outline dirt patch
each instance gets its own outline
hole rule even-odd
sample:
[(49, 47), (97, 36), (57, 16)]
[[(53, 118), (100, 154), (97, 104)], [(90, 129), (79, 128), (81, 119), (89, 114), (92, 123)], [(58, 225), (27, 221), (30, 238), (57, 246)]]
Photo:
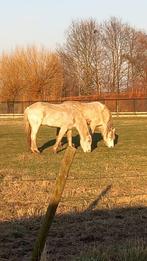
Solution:
[[(99, 248), (106, 249), (110, 247), (123, 247), (130, 243), (135, 245), (136, 241), (145, 246), (147, 243), (147, 208), (140, 207), (136, 208), (125, 208), (109, 210), (100, 210), (77, 212), (69, 213), (56, 216), (49, 233), (48, 239), (47, 240), (44, 254), (47, 258), (47, 260), (75, 260), (82, 252), (85, 253)], [(21, 260), (25, 261), (30, 260), (32, 249), (40, 226), (41, 218), (35, 217), (34, 218), (24, 219), (1, 223), (0, 226), (1, 231), (0, 238), (2, 248), (0, 254), (0, 260), (6, 260), (17, 261)]]
[[(118, 246), (127, 245), (129, 241), (133, 244), (140, 241), (144, 246), (147, 242), (147, 214), (146, 201), (147, 197), (142, 195), (129, 195), (127, 186), (119, 182), (115, 183), (111, 181), (113, 185), (106, 179), (101, 180), (101, 184), (97, 186), (97, 180), (86, 180), (68, 179), (61, 203), (59, 205), (56, 217), (49, 233), (44, 254), (48, 260), (74, 260), (83, 252), (92, 251), (100, 248), (104, 249)], [(0, 260), (4, 260), (17, 261), (22, 260), (26, 261), (30, 259), (35, 240), (37, 236), (43, 216), (47, 208), (55, 181), (56, 180), (32, 180), (20, 178), (16, 174), (15, 179), (6, 178), (1, 181), (1, 206), (0, 241), (2, 242), (0, 254)], [(139, 181), (143, 179), (132, 179), (129, 183), (130, 193), (135, 188), (135, 193), (143, 193), (145, 187), (141, 187)], [(128, 182), (125, 176), (126, 184)]]

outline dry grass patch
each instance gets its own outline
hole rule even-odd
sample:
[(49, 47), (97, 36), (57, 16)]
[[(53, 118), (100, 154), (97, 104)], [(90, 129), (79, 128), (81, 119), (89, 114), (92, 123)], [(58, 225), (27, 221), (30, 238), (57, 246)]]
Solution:
[[(147, 196), (146, 192), (147, 182), (147, 151), (146, 147), (147, 141), (147, 118), (128, 119), (115, 119), (114, 124), (116, 128), (118, 136), (118, 142), (114, 149), (110, 150), (105, 146), (97, 132), (94, 137), (95, 149), (90, 154), (84, 154), (79, 146), (76, 155), (70, 171), (69, 177), (65, 188), (62, 200), (57, 211), (57, 215), (48, 237), (47, 249), (50, 260), (79, 260), (83, 260), (82, 255), (87, 254), (83, 258), (90, 258), (85, 260), (97, 260), (100, 253), (103, 258), (106, 251), (106, 260), (121, 260), (116, 258), (115, 247), (119, 249), (122, 245), (126, 246), (130, 241), (135, 248), (135, 242), (143, 242), (143, 251), (140, 253), (147, 253), (144, 246), (147, 242)], [(23, 128), (23, 124), (21, 120), (9, 121), (4, 120), (0, 127), (0, 142), (1, 146), (0, 159), (0, 195), (1, 199), (0, 206), (0, 239), (2, 243), (2, 248), (0, 252), (0, 260), (7, 260), (15, 261), (24, 260), (29, 260), (34, 241), (36, 237), (40, 224), (42, 216), (46, 210), (64, 152), (66, 148), (66, 143), (60, 152), (56, 156), (52, 152), (52, 146), (55, 140), (55, 130), (50, 128), (41, 128), (38, 135), (38, 146), (43, 146), (45, 150), (39, 155), (35, 155), (28, 151), (25, 134)], [(75, 133), (74, 142), (79, 143), (76, 131)], [(112, 252), (108, 251), (112, 248)]]

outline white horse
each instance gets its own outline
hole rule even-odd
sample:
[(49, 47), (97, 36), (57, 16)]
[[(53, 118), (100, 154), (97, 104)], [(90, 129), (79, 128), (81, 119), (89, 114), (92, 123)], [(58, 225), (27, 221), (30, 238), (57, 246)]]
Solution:
[[(75, 107), (71, 108), (67, 108), (62, 104), (52, 104), (45, 102), (36, 102), (25, 109), (24, 114), (24, 118), (25, 128), (28, 136), (28, 140), (30, 144), (31, 150), (33, 152), (37, 152), (39, 153), (36, 142), (36, 136), (40, 126), (45, 125), (53, 127), (59, 127), (60, 129), (56, 142), (53, 148), (53, 151), (56, 152), (59, 145), (63, 136), (67, 132), (68, 142), (69, 142), (69, 146), (72, 146), (72, 139), (70, 130), (73, 128), (75, 127), (79, 133), (80, 137), (80, 143), (82, 148), (84, 152), (89, 152), (91, 151), (91, 147), (92, 139), (88, 128), (87, 123), (81, 112)], [(69, 133), (66, 131), (68, 131), (69, 129)]]
[[(77, 108), (83, 115), (89, 125), (92, 135), (97, 127), (98, 127), (103, 137), (103, 139), (107, 147), (111, 148), (114, 147), (115, 133), (115, 128), (113, 128), (112, 120), (112, 116), (110, 111), (107, 106), (99, 102), (89, 102), (87, 103), (75, 101), (66, 101), (62, 103), (67, 108)], [(71, 140), (72, 132), (70, 131), (66, 134), (68, 134), (67, 138), (69, 139), (70, 138)], [(57, 134), (59, 130), (57, 128)]]

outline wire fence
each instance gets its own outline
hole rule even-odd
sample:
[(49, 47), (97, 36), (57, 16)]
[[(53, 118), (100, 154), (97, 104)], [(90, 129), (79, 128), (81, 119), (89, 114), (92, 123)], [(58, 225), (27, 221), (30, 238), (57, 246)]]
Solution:
[[(108, 192), (108, 196), (105, 192), (103, 196), (102, 194), (102, 198), (106, 198), (108, 197), (109, 200), (114, 199), (118, 199), (129, 198), (130, 200), (134, 200), (139, 197), (137, 201), (138, 203), (142, 201), (142, 199), (144, 203), (147, 203), (147, 192), (142, 190), (142, 188), (138, 188), (138, 190), (136, 186), (135, 192), (130, 190), (129, 194), (126, 190), (119, 192), (115, 193), (115, 195), (112, 193), (111, 195), (111, 188), (116, 185), (118, 184), (118, 179), (122, 181), (124, 183), (128, 182), (128, 180), (133, 179), (135, 179), (133, 183), (134, 185), (137, 184), (137, 179), (143, 179), (146, 185), (147, 179), (147, 173), (143, 173), (145, 174), (137, 175), (132, 175), (132, 174), (125, 176), (127, 175), (116, 176), (110, 175), (112, 176), (101, 176), (98, 178), (92, 177), (74, 178), (68, 177), (67, 182), (68, 184), (72, 182), (76, 182), (80, 180), (82, 185), (82, 181), (86, 181), (87, 187), (86, 186), (87, 190), (88, 188), (92, 189), (90, 184), (88, 185), (87, 181), (93, 181), (93, 184), (97, 184), (95, 183), (101, 184), (101, 180), (107, 179), (107, 183), (111, 183), (112, 184), (107, 187), (109, 187)], [(23, 186), (23, 184), (27, 182), (31, 185), (31, 181), (34, 185), (36, 181), (39, 187), (38, 181), (39, 183), (44, 182), (42, 183), (46, 182), (48, 187), (48, 188), (52, 187), (53, 183), (55, 183), (55, 178), (38, 178), (34, 179), (16, 178), (14, 179), (5, 179), (0, 183), (6, 186), (10, 181), (11, 185), (11, 186), (15, 186), (17, 183), (17, 186)], [(79, 195), (74, 195), (69, 194), (71, 195), (64, 195), (60, 203), (77, 202), (82, 199), (88, 202), (96, 200), (95, 199), (94, 195), (89, 196), (91, 195), (88, 194), (86, 198), (86, 196), (81, 194)], [(30, 204), (31, 205), (36, 205), (38, 206), (43, 204), (46, 202), (36, 201), (38, 202), (28, 200), (24, 200), (24, 202), (20, 201), (14, 201), (10, 199), (10, 202), (7, 202), (7, 206), (12, 206), (13, 204), (22, 206)], [(44, 191), (40, 191), (41, 187), (36, 191), (37, 195), (44, 194), (48, 194), (49, 197), (50, 195), (50, 191), (48, 190)], [(0, 207), (4, 206), (2, 202), (1, 201)], [(74, 186), (74, 189), (76, 189), (76, 186)], [(107, 186), (106, 183), (105, 186)]]
[[(135, 113), (133, 114), (140, 112), (146, 112), (147, 114), (147, 97), (140, 97), (136, 98), (105, 98), (93, 99), (93, 101), (100, 101), (101, 102), (107, 105), (111, 112), (118, 113), (128, 112)], [(4, 101), (0, 102), (0, 114), (23, 114), (24, 111), (26, 107), (35, 102), (36, 101), (11, 101), (3, 102)], [(91, 99), (88, 99), (88, 97), (85, 99), (78, 97), (78, 99), (77, 100), (74, 96), (74, 100), (82, 101), (87, 102), (92, 101)], [(47, 102), (56, 103), (54, 104), (59, 103), (62, 101), (60, 100), (53, 100)], [(72, 97), (70, 97), (70, 100), (72, 100)], [(64, 99), (61, 100), (64, 101)]]

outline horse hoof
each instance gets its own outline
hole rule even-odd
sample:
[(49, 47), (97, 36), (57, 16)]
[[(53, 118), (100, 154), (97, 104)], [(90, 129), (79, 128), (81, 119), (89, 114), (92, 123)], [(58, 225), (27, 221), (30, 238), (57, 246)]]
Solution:
[(38, 153), (39, 155), (40, 151), (37, 149), (35, 149), (30, 151), (32, 151), (32, 153)]
[(73, 145), (69, 145), (69, 147), (74, 148), (75, 148), (75, 144), (71, 144)]
[(53, 148), (53, 153), (56, 154), (57, 152), (57, 148)]

